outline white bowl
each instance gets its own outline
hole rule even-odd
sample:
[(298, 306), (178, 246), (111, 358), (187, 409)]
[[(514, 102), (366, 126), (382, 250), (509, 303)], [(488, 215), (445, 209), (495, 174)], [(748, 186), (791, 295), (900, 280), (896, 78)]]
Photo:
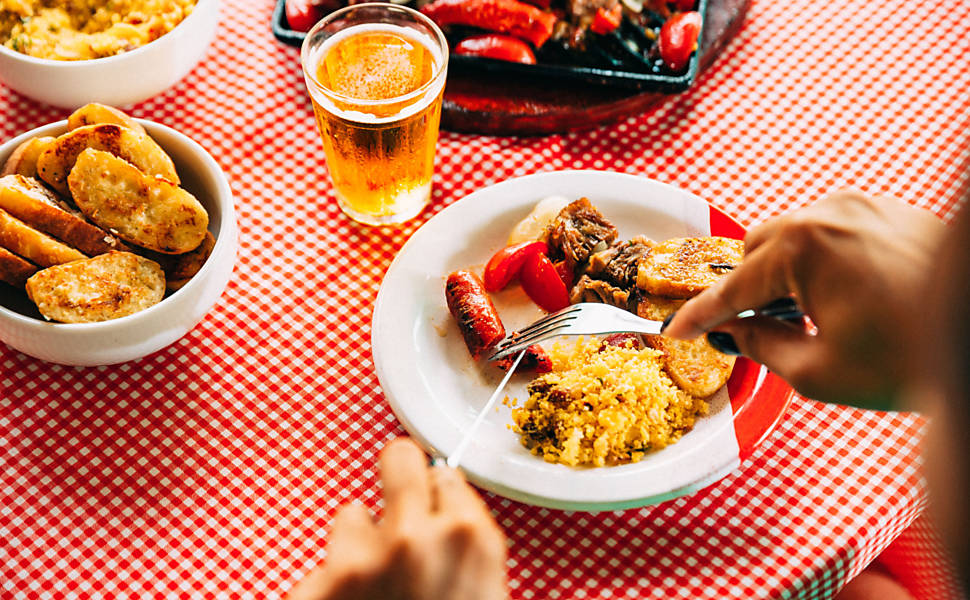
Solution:
[(217, 27), (219, 11), (218, 0), (200, 0), (192, 13), (168, 33), (144, 46), (122, 54), (98, 59), (67, 61), (34, 58), (0, 45), (0, 81), (12, 89), (37, 100), (60, 107), (72, 109), (91, 102), (120, 106), (136, 103), (155, 95), (174, 85), (198, 63), (212, 39)]
[[(237, 234), (232, 194), (224, 173), (208, 152), (188, 137), (168, 127), (148, 121), (139, 120), (146, 130), (173, 159), (183, 187), (195, 195), (209, 213), (209, 228), (216, 240), (212, 253), (200, 271), (184, 286), (150, 308), (122, 318), (97, 323), (71, 324), (52, 323), (28, 315), (37, 313), (26, 295), (5, 284), (0, 284), (0, 341), (28, 355), (54, 363), (81, 366), (105, 365), (128, 361), (150, 354), (178, 340), (196, 325), (218, 300), (228, 283), (235, 263)], [(65, 120), (26, 132), (0, 146), (0, 165), (22, 141), (35, 136), (56, 136), (68, 130)]]

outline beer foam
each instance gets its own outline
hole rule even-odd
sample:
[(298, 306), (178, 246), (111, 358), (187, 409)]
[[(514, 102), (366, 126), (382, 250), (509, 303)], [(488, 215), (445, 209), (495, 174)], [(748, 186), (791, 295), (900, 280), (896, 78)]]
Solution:
[(445, 78), (436, 76), (444, 60), (443, 52), (430, 36), (406, 27), (390, 24), (376, 23), (353, 26), (334, 34), (309, 56), (307, 63), (318, 69), (326, 55), (349, 37), (364, 34), (388, 34), (424, 47), (432, 57), (431, 85), (410, 105), (391, 116), (379, 116), (365, 112), (368, 105), (376, 107), (405, 99), (427, 83), (420, 78), (417, 68), (399, 48), (377, 49), (377, 53), (366, 57), (358, 63), (342, 62), (329, 88), (337, 94), (353, 101), (362, 110), (355, 110), (337, 106), (325, 91), (307, 75), (308, 88), (314, 101), (327, 111), (349, 121), (372, 124), (391, 122), (408, 117), (421, 111), (437, 98), (444, 86)]

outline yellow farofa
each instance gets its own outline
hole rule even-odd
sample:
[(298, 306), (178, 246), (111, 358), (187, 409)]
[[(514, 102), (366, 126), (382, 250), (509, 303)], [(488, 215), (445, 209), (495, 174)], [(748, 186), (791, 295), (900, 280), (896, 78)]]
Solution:
[(648, 348), (637, 350), (630, 347), (604, 346), (600, 339), (579, 339), (574, 342), (559, 342), (550, 351), (554, 371), (537, 377), (528, 387), (530, 394), (524, 405), (513, 409), (514, 430), (522, 435), (522, 444), (547, 461), (575, 466), (599, 466), (640, 461), (646, 452), (670, 445), (693, 427), (697, 416), (707, 413), (705, 400), (694, 398), (678, 388), (663, 371), (660, 352)]
[(120, 54), (144, 45), (169, 32), (191, 13), (198, 0), (0, 0), (0, 43), (11, 49), (34, 57), (58, 60), (81, 60), (101, 58)]

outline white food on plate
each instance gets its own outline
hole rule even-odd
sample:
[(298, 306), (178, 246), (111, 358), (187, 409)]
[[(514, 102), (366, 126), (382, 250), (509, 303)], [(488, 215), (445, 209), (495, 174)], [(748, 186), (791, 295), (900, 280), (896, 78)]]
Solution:
[(540, 236), (563, 208), (571, 202), (569, 198), (559, 195), (555, 195), (544, 198), (538, 202), (526, 218), (519, 222), (512, 230), (507, 241), (507, 245), (514, 245), (522, 242), (538, 240)]

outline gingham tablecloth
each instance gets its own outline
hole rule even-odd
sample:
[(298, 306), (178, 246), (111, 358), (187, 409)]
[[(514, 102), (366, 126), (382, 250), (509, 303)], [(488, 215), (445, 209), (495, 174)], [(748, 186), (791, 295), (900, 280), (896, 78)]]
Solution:
[[(275, 42), (270, 32), (270, 0), (224, 0), (219, 35), (203, 62), (176, 87), (130, 111), (182, 131), (206, 146), (228, 174), (235, 196), (242, 239), (234, 278), (216, 308), (185, 338), (145, 359), (112, 367), (83, 369), (49, 365), (0, 346), (0, 596), (7, 598), (116, 597), (275, 597), (326, 555), (325, 531), (337, 506), (352, 499), (377, 507), (376, 454), (389, 439), (404, 433), (382, 396), (370, 357), (370, 317), (382, 275), (405, 240), (428, 217), (469, 192), (513, 176), (558, 169), (605, 169), (643, 175), (684, 187), (751, 225), (810, 202), (843, 185), (893, 194), (945, 217), (952, 217), (964, 188), (970, 114), (970, 4), (951, 1), (755, 0), (742, 32), (693, 89), (640, 116), (588, 132), (521, 139), (443, 133), (438, 149), (433, 206), (420, 219), (400, 229), (372, 230), (350, 223), (337, 210), (294, 49)], [(879, 554), (921, 598), (955, 597), (932, 530), (920, 516), (927, 500), (916, 465), (925, 422), (917, 415), (868, 412), (796, 399), (778, 430), (733, 475), (691, 496), (648, 508), (591, 515), (534, 508), (485, 494), (511, 543), (509, 570), (512, 598), (828, 598)], [(0, 87), (1, 139), (67, 115)]]

